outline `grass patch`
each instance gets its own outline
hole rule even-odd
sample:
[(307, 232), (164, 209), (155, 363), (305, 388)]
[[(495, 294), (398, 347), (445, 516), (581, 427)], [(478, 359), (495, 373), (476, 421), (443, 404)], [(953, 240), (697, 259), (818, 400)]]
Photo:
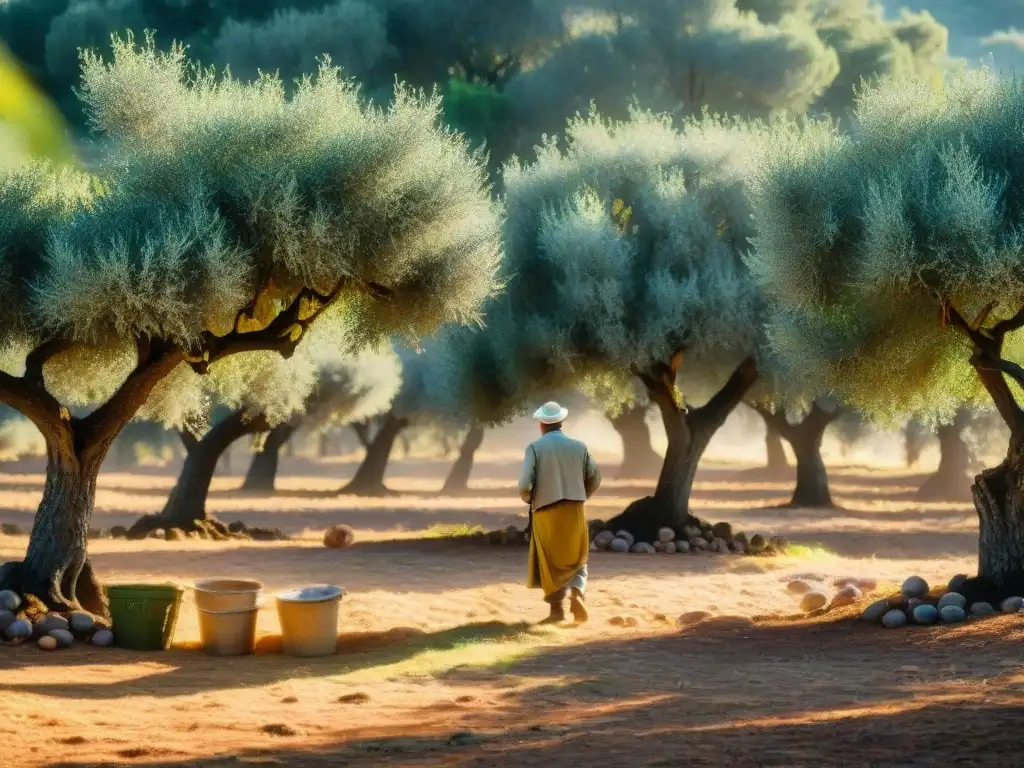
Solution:
[(350, 682), (371, 682), (376, 680), (409, 677), (435, 677), (456, 669), (476, 669), (499, 672), (509, 669), (514, 662), (532, 653), (548, 635), (525, 624), (506, 624), (495, 622), (461, 626), (438, 632), (408, 638), (396, 646), (368, 652), (361, 658), (348, 659), (353, 669), (343, 676)]
[(807, 560), (824, 560), (836, 557), (835, 553), (831, 552), (827, 547), (819, 543), (814, 543), (810, 544), (791, 544), (784, 554), (789, 557), (797, 558)]
[(446, 539), (463, 538), (471, 537), (486, 533), (486, 530), (481, 526), (462, 523), (463, 524), (436, 524), (425, 531), (424, 538)]

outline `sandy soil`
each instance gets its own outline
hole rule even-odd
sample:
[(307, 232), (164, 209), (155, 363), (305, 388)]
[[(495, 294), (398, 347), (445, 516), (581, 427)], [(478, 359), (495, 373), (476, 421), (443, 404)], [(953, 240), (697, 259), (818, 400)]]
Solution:
[[(143, 654), (80, 647), (48, 655), (32, 647), (0, 648), (0, 766), (110, 765), (231, 766), (250, 764), (370, 766), (880, 766), (1015, 765), (1024, 743), (1018, 716), (1024, 700), (1024, 619), (1013, 616), (955, 628), (874, 629), (841, 617), (793, 621), (796, 600), (784, 585), (798, 575), (829, 585), (836, 577), (861, 576), (894, 583), (915, 572), (938, 584), (975, 566), (976, 522), (969, 502), (921, 505), (911, 495), (920, 478), (882, 470), (835, 469), (834, 492), (845, 511), (818, 512), (767, 508), (788, 498), (789, 485), (728, 468), (704, 470), (695, 493), (703, 517), (825, 548), (770, 560), (724, 556), (595, 554), (592, 561), (591, 624), (576, 628), (540, 629), (529, 624), (545, 615), (538, 594), (523, 589), (525, 550), (471, 545), (428, 536), (433, 525), (466, 523), (494, 527), (519, 519), (523, 509), (509, 483), (515, 467), (502, 461), (482, 462), (466, 497), (433, 497), (444, 464), (399, 462), (388, 480), (401, 494), (371, 501), (332, 495), (352, 465), (286, 460), (280, 492), (273, 497), (244, 497), (232, 491), (239, 477), (218, 477), (209, 508), (222, 518), (278, 527), (303, 537), (283, 545), (96, 541), (92, 548), (96, 567), (109, 581), (170, 580), (184, 584), (214, 575), (259, 577), (272, 590), (304, 583), (336, 582), (352, 592), (343, 604), (341, 655), (301, 661), (273, 653), (224, 661), (191, 650), (198, 636), (195, 608), (187, 596), (175, 636), (180, 647), (167, 653)], [(104, 474), (94, 525), (109, 526), (158, 509), (174, 479), (172, 471)], [(28, 524), (43, 481), (37, 469), (25, 464), (0, 475), (0, 521)], [(676, 629), (672, 620), (681, 612), (699, 610), (759, 617), (754, 627)], [(591, 516), (610, 517), (646, 487), (609, 480), (590, 507)], [(357, 527), (360, 544), (344, 552), (320, 547), (317, 532), (338, 521)], [(260, 614), (261, 648), (272, 648), (278, 620), (272, 607)], [(21, 556), (26, 539), (0, 536), (0, 560)], [(609, 623), (615, 617), (636, 619), (631, 629)]]

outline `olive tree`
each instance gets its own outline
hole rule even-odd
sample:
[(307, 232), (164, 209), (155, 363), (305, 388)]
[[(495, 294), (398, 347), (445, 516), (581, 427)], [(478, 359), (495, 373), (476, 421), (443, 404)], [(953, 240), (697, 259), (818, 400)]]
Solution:
[[(468, 154), (463, 139), (438, 126), (439, 103), (399, 88), (388, 110), (368, 106), (336, 69), (325, 67), (288, 96), (273, 76), (245, 84), (189, 64), (180, 46), (160, 53), (151, 41), (139, 47), (130, 39), (116, 41), (112, 60), (85, 55), (81, 95), (103, 151), (92, 175), (33, 162), (0, 177), (0, 344), (6, 353), (0, 379), (0, 400), (32, 420), (47, 441), (47, 478), (24, 561), (2, 566), (0, 585), (36, 595), (52, 607), (76, 605), (102, 611), (103, 601), (85, 546), (99, 467), (113, 439), (143, 408), (182, 411), (176, 387), (181, 371), (204, 373), (237, 353), (265, 351), (291, 356), (313, 322), (335, 323), (347, 346), (358, 347), (396, 333), (415, 338), (444, 323), (470, 321), (495, 287), (501, 215), (486, 186), (483, 158)], [(92, 405), (85, 416), (71, 416), (69, 407)]]
[[(569, 122), (562, 151), (554, 138), (538, 149), (538, 160), (531, 165), (513, 164), (505, 168), (506, 204), (504, 293), (486, 306), (484, 332), (452, 331), (444, 347), (449, 388), (481, 422), (503, 421), (524, 410), (537, 394), (579, 388), (603, 391), (602, 400), (632, 404), (636, 379), (661, 415), (669, 441), (654, 497), (628, 512), (634, 533), (664, 524), (681, 528), (689, 519), (689, 496), (697, 464), (710, 439), (757, 378), (755, 354), (760, 330), (759, 296), (742, 261), (751, 231), (743, 168), (755, 155), (757, 136), (739, 126), (710, 119), (677, 130), (667, 118), (636, 112), (628, 122), (607, 122), (594, 115)], [(705, 404), (689, 404), (675, 382), (683, 368), (717, 379)]]
[(773, 349), (807, 377), (875, 418), (898, 424), (909, 414), (927, 414), (950, 422), (959, 407), (989, 397), (1011, 433), (1004, 463), (977, 476), (972, 490), (980, 521), (979, 575), (996, 588), (1008, 588), (1024, 571), (1024, 419), (1017, 389), (1024, 381), (1016, 332), (1024, 326), (1024, 282), (1021, 278), (1024, 249), (1024, 83), (970, 70), (937, 85), (920, 79), (887, 82), (860, 95), (856, 111), (858, 132), (844, 136), (828, 123), (780, 127), (754, 184), (757, 249), (753, 262), (762, 284), (778, 305), (769, 322)]
[(305, 400), (302, 408), (270, 429), (254, 455), (242, 486), (243, 491), (265, 493), (274, 491), (280, 450), (300, 428), (319, 433), (332, 427), (364, 422), (389, 410), (401, 383), (401, 368), (398, 358), (387, 345), (379, 349), (371, 349), (355, 356), (346, 357), (334, 354), (319, 362), (315, 383)]

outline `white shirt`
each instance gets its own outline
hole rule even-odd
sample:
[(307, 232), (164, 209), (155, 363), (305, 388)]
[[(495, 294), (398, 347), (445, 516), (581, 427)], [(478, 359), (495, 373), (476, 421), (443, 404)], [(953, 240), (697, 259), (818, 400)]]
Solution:
[(584, 443), (570, 438), (557, 429), (545, 434), (527, 447), (518, 485), (520, 496), (536, 510), (563, 500), (587, 501), (601, 484), (601, 476), (598, 468)]

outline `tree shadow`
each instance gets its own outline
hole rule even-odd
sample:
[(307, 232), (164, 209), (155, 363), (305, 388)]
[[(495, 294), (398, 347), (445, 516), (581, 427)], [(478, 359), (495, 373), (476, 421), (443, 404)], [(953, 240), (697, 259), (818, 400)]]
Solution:
[[(1024, 741), (1019, 721), (1023, 700), (1017, 649), (1024, 634), (1011, 616), (957, 627), (922, 627), (892, 632), (846, 620), (722, 629), (706, 626), (655, 636), (627, 636), (579, 644), (546, 647), (494, 669), (452, 669), (438, 677), (462, 689), (472, 685), (483, 705), (440, 711), (437, 705), (404, 711), (406, 726), (401, 729), (378, 724), (372, 731), (354, 722), (332, 732), (330, 742), (306, 749), (270, 740), (224, 755), (147, 763), (158, 768), (208, 768), (271, 761), (291, 766), (458, 766), (462, 768), (603, 766), (607, 768), (666, 768), (677, 767), (803, 768), (869, 766), (1006, 766), (1018, 764)], [(51, 763), (51, 768), (78, 764), (64, 761)]]
[[(150, 653), (82, 647), (73, 654), (41, 654), (32, 646), (23, 646), (5, 654), (0, 661), (0, 672), (24, 666), (52, 668), (52, 682), (36, 684), (5, 684), (0, 673), (0, 690), (10, 694), (25, 693), (54, 698), (111, 700), (128, 695), (145, 695), (157, 697), (176, 697), (229, 688), (265, 685), (288, 679), (339, 675), (399, 663), (423, 652), (452, 650), (473, 643), (515, 639), (530, 631), (527, 623), (508, 624), (497, 621), (467, 624), (429, 633), (410, 628), (397, 628), (383, 632), (340, 633), (338, 640), (338, 656), (298, 659), (275, 652), (260, 652), (261, 646), (276, 650), (275, 637), (258, 640), (257, 655), (237, 657), (216, 657), (194, 650), (173, 649), (164, 652)], [(158, 663), (160, 667), (144, 675), (102, 684), (80, 684), (72, 681), (70, 671), (79, 664), (100, 663), (115, 667), (121, 664), (137, 664), (142, 661)]]

